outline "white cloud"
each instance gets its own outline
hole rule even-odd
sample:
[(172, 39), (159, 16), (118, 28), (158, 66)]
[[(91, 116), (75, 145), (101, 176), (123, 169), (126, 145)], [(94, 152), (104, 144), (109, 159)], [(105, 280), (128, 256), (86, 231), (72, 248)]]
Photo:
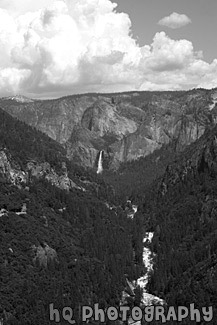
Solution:
[(212, 63), (211, 65), (205, 66), (204, 67), (204, 72), (201, 78), (200, 82), (198, 86), (202, 88), (206, 88), (209, 89), (217, 87), (217, 59), (215, 59)]
[(168, 16), (165, 17), (161, 19), (158, 23), (159, 25), (168, 27), (174, 29), (175, 29), (188, 25), (190, 22), (191, 24), (191, 19), (187, 16), (184, 14), (179, 14), (175, 12), (174, 12)]
[(21, 14), (28, 12), (33, 12), (37, 10), (39, 10), (44, 7), (48, 7), (53, 4), (54, 0), (39, 0), (35, 1), (29, 0), (0, 0), (0, 8), (3, 8), (7, 10), (12, 14), (15, 16)]
[(171, 71), (184, 68), (186, 66), (197, 56), (200, 54), (194, 53), (193, 46), (191, 42), (186, 40), (182, 40), (176, 41), (169, 38), (164, 32), (160, 32), (155, 35), (153, 42), (151, 46), (149, 56), (144, 58), (145, 65), (151, 69), (155, 71)]
[[(41, 7), (42, 1), (38, 0), (37, 5), (31, 1), (26, 1), (27, 11), (18, 13), (18, 5), (10, 6), (8, 0), (0, 0), (0, 4), (7, 3), (4, 10), (0, 8), (0, 95), (19, 93), (35, 97), (52, 96), (95, 91), (100, 92), (120, 91), (136, 89), (181, 89), (202, 83), (207, 84), (214, 84), (216, 80), (215, 74), (211, 71), (216, 71), (217, 63), (208, 64), (203, 60), (201, 52), (195, 52), (192, 43), (187, 40), (172, 40), (163, 32), (157, 33), (154, 37), (152, 44), (140, 47), (131, 35), (131, 23), (129, 15), (115, 12), (116, 5), (109, 0), (61, 0), (55, 1), (45, 0), (45, 7)], [(25, 0), (16, 0), (21, 5)], [(15, 0), (10, 0), (14, 4)]]

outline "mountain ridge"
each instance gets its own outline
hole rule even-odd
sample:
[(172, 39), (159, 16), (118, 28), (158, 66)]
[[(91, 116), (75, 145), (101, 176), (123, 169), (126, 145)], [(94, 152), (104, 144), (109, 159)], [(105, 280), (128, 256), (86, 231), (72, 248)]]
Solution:
[(52, 100), (33, 100), (33, 102), (18, 102), (12, 99), (0, 99), (0, 107), (13, 116), (40, 130), (61, 144), (67, 149), (69, 158), (84, 166), (95, 168), (99, 151), (103, 150), (107, 168), (117, 169), (121, 163), (137, 159), (146, 156), (163, 145), (175, 140), (177, 141), (177, 150), (181, 150), (201, 136), (206, 128), (215, 124), (217, 115), (216, 98), (217, 90), (194, 89), (190, 91), (170, 92), (135, 92), (111, 94), (94, 94), (74, 95)]

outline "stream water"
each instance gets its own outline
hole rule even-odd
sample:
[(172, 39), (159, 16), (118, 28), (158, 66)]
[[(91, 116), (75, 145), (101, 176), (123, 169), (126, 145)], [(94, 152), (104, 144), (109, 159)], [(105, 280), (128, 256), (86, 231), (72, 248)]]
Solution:
[[(132, 296), (134, 293), (135, 289), (139, 286), (142, 290), (142, 295), (141, 304), (142, 306), (159, 305), (163, 305), (165, 304), (164, 300), (147, 292), (147, 285), (152, 272), (153, 272), (153, 253), (151, 252), (150, 245), (152, 241), (154, 234), (153, 232), (147, 232), (143, 240), (143, 264), (146, 270), (145, 274), (136, 280), (131, 282), (127, 279), (127, 284), (130, 290)], [(130, 201), (128, 199), (127, 204), (128, 208), (131, 204), (131, 209), (128, 210), (127, 216), (133, 219), (138, 207), (136, 205), (132, 205)], [(129, 290), (127, 291), (129, 292), (123, 291), (122, 296), (122, 298), (120, 304), (121, 305), (125, 304), (126, 302), (127, 297), (130, 297)], [(140, 325), (141, 323), (140, 321), (136, 322), (134, 322), (130, 317), (128, 320), (128, 324)]]

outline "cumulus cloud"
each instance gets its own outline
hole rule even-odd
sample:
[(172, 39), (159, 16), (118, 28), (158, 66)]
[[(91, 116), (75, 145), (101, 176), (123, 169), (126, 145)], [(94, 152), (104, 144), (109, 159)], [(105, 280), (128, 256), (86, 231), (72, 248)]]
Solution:
[(186, 40), (182, 40), (176, 41), (169, 38), (164, 32), (161, 32), (156, 34), (152, 43), (148, 57), (144, 58), (145, 64), (147, 66), (151, 69), (155, 71), (171, 71), (179, 69), (182, 69), (192, 62), (196, 57), (201, 55), (198, 53), (194, 53), (193, 46), (191, 42)]
[[(140, 47), (132, 36), (130, 19), (127, 14), (115, 12), (116, 4), (108, 0), (47, 0), (43, 1), (39, 0), (35, 3), (31, 0), (0, 0), (0, 58), (0, 95), (19, 93), (35, 97), (56, 97), (70, 93), (120, 91), (138, 89), (182, 89), (192, 85), (197, 86), (200, 82), (210, 84), (216, 80), (212, 71), (216, 71), (216, 62), (209, 64), (204, 61), (201, 52), (195, 52), (192, 43), (186, 40), (172, 40), (163, 32), (158, 33), (154, 36), (152, 44)], [(18, 12), (18, 5), (25, 2), (25, 10)]]
[(174, 29), (180, 28), (189, 24), (190, 22), (191, 24), (191, 19), (187, 16), (184, 14), (179, 14), (175, 12), (172, 13), (172, 14), (161, 19), (158, 23), (159, 25), (168, 27)]

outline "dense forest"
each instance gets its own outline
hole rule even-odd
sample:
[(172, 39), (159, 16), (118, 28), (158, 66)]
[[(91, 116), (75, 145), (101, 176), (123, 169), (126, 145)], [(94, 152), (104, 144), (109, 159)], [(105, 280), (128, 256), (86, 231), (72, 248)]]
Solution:
[[(213, 320), (208, 324), (216, 324), (217, 316), (217, 242), (216, 238), (217, 230), (217, 190), (216, 186), (217, 176), (217, 149), (216, 145), (217, 127), (209, 129), (198, 141), (187, 147), (183, 152), (176, 152), (173, 143), (163, 147), (147, 157), (122, 165), (119, 173), (113, 174), (105, 173), (105, 179), (109, 180), (123, 195), (123, 201), (127, 193), (131, 200), (138, 203), (139, 207), (136, 217), (142, 220), (143, 227), (148, 231), (153, 231), (155, 235), (151, 246), (154, 262), (154, 271), (148, 284), (148, 291), (165, 300), (168, 307), (189, 306), (193, 303), (198, 308), (213, 306)], [(195, 324), (187, 317), (183, 324)], [(168, 320), (167, 324), (180, 324), (177, 322)], [(201, 320), (200, 324), (206, 324)]]
[[(1, 212), (0, 223), (0, 314), (4, 320), (4, 324), (12, 324), (21, 325), (50, 324), (49, 317), (49, 304), (54, 303), (59, 310), (65, 306), (70, 306), (76, 311), (75, 318), (79, 323), (79, 308), (83, 305), (91, 305), (97, 302), (104, 308), (108, 305), (118, 306), (122, 291), (126, 285), (126, 277), (130, 280), (137, 278), (143, 272), (142, 261), (142, 235), (140, 219), (132, 220), (126, 217), (126, 212), (120, 207), (115, 211), (109, 209), (105, 203), (111, 204), (115, 202), (112, 188), (93, 172), (81, 168), (68, 161), (63, 148), (45, 135), (14, 119), (4, 112), (0, 110), (0, 153), (4, 152), (9, 162), (7, 167), (1, 154), (0, 167), (1, 182), (0, 193), (0, 208)], [(65, 190), (51, 184), (42, 174), (42, 177), (28, 175), (27, 165), (29, 161), (33, 161), (39, 165), (46, 161), (61, 177), (63, 161), (67, 167), (68, 175), (79, 187)], [(26, 182), (13, 183), (6, 177), (8, 172), (12, 174), (13, 170), (21, 170), (29, 176)], [(22, 210), (24, 203), (26, 210)]]
[[(49, 304), (53, 302), (60, 311), (64, 306), (71, 306), (75, 311), (75, 320), (80, 323), (80, 306), (99, 303), (100, 307), (119, 306), (121, 295), (126, 285), (126, 278), (130, 281), (135, 280), (145, 272), (142, 261), (143, 238), (146, 231), (155, 232), (151, 247), (153, 254), (154, 270), (148, 285), (148, 291), (164, 300), (168, 306), (188, 306), (193, 302), (198, 308), (214, 306), (214, 318), (210, 324), (216, 324), (217, 306), (217, 209), (217, 150), (216, 146), (217, 128), (210, 129), (197, 141), (186, 148), (184, 152), (176, 153), (174, 142), (164, 146), (147, 157), (121, 165), (118, 172), (105, 171), (99, 176), (90, 169), (80, 167), (67, 159), (65, 149), (47, 136), (17, 120), (0, 110), (0, 248), (0, 318), (4, 319), (4, 324), (25, 325), (53, 324), (49, 319)], [(40, 166), (46, 162), (60, 178), (67, 173), (68, 178), (76, 185), (66, 189), (51, 182), (45, 173), (32, 174), (28, 167), (29, 161)], [(138, 205), (138, 211), (133, 219), (127, 217), (125, 206), (128, 199)], [(25, 182), (12, 182), (8, 175), (15, 170), (22, 171), (26, 176)], [(182, 324), (195, 324), (187, 318)], [(168, 321), (167, 324), (178, 324), (181, 322)], [(61, 320), (61, 324), (68, 324), (68, 321)], [(156, 325), (161, 322), (151, 322)], [(205, 324), (202, 319), (200, 324)]]
[[(213, 306), (214, 320), (208, 324), (216, 324), (217, 310), (217, 245), (216, 235), (217, 231), (217, 196), (216, 192), (217, 168), (217, 155), (216, 140), (217, 130), (215, 126), (212, 130), (208, 131), (194, 144), (190, 146), (170, 164), (166, 167), (166, 171), (144, 194), (145, 198), (139, 212), (144, 219), (145, 226), (155, 232), (152, 247), (154, 255), (154, 271), (147, 289), (166, 300), (168, 306), (188, 306), (193, 303), (198, 308)], [(197, 323), (191, 322), (188, 317), (182, 324)], [(177, 324), (173, 320), (167, 324)], [(200, 324), (206, 324), (201, 320)]]

